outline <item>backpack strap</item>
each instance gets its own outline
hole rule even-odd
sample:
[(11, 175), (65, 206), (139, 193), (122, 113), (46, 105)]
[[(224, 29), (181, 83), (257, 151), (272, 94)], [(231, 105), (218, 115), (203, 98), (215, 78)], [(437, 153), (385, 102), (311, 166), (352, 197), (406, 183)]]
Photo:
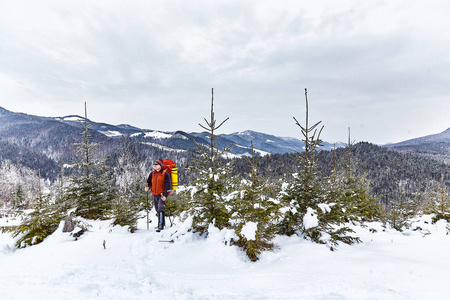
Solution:
[[(166, 169), (165, 168), (162, 172), (162, 176), (164, 181), (164, 191), (166, 187), (165, 182), (165, 176), (167, 172), (168, 174), (168, 170)], [(169, 178), (170, 182), (171, 182), (170, 172), (169, 174)], [(168, 193), (168, 197), (171, 193), (171, 192), (170, 190)]]

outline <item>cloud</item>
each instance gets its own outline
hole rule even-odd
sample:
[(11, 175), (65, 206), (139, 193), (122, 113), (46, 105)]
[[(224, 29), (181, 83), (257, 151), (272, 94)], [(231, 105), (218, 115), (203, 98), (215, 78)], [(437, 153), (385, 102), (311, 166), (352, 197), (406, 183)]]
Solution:
[[(311, 118), (324, 122), (323, 138), (330, 141), (347, 140), (347, 126), (354, 128), (355, 139), (380, 143), (401, 140), (444, 130), (449, 127), (442, 108), (448, 94), (449, 62), (447, 56), (450, 38), (450, 22), (446, 16), (450, 4), (441, 0), (432, 5), (419, 1), (397, 2), (326, 1), (320, 3), (293, 1), (203, 1), (189, 2), (181, 1), (159, 2), (137, 1), (42, 1), (38, 5), (32, 1), (4, 2), (0, 15), (0, 84), (3, 90), (0, 105), (12, 110), (51, 116), (83, 112), (83, 102), (87, 101), (92, 119), (113, 123), (129, 123), (139, 127), (163, 130), (200, 130), (197, 124), (209, 116), (211, 88), (215, 89), (216, 118), (231, 118), (222, 129), (227, 132), (251, 129), (279, 135), (299, 137), (299, 132), (292, 119), (293, 115), (301, 120), (304, 113), (304, 87), (309, 89)], [(432, 120), (425, 121), (420, 115), (425, 109)], [(166, 111), (170, 111), (171, 121), (167, 122)]]

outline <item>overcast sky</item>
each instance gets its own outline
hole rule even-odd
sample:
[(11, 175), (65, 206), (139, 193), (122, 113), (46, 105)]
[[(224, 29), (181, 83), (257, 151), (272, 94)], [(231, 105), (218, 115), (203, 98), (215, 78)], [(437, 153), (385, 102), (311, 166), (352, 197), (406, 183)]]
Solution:
[(218, 122), (230, 117), (218, 133), (252, 130), (282, 136), (301, 137), (300, 128), (294, 124), (293, 116), (304, 124), (305, 106), (304, 88), (308, 89), (310, 123), (321, 121), (324, 126), (322, 137), (327, 142), (347, 141), (350, 126), (353, 140), (384, 144), (441, 132), (450, 127), (450, 1), (260, 1), (72, 1), (16, 1), (0, 0), (0, 106), (12, 111), (52, 117), (84, 113), (84, 101), (88, 103), (88, 117), (95, 121), (116, 124), (124, 123), (147, 129), (201, 131), (199, 124), (210, 115), (211, 88), (214, 88), (215, 116)]

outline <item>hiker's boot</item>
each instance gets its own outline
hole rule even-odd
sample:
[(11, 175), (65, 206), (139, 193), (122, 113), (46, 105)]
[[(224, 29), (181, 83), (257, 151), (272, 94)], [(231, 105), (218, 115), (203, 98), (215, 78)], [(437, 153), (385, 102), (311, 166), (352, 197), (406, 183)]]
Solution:
[(159, 232), (164, 229), (164, 212), (159, 212), (158, 215), (158, 229), (155, 231)]

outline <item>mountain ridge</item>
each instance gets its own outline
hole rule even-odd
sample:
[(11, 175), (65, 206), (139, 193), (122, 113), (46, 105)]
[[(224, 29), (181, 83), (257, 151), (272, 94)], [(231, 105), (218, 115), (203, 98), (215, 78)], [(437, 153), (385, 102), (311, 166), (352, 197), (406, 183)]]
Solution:
[(386, 145), (383, 145), (383, 147), (394, 149), (398, 151), (405, 152), (414, 152), (423, 154), (442, 155), (450, 155), (450, 127), (440, 133), (427, 135), (422, 137), (415, 138), (400, 142)]
[[(129, 124), (114, 125), (106, 123), (93, 121), (88, 119), (90, 129), (109, 138), (114, 138), (128, 136), (142, 142), (159, 144), (169, 148), (185, 150), (191, 149), (196, 146), (195, 141), (201, 144), (208, 144), (208, 132), (188, 132), (180, 130), (174, 131), (165, 131), (146, 129), (142, 129)], [(222, 148), (234, 145), (238, 146), (232, 148), (231, 152), (236, 155), (251, 155), (251, 142), (253, 141), (254, 149), (262, 155), (273, 153), (282, 153), (301, 152), (303, 148), (304, 144), (301, 140), (291, 137), (280, 137), (250, 130), (228, 134), (218, 134), (218, 146)], [(11, 125), (17, 126), (21, 118), (23, 123), (38, 123), (42, 125), (45, 122), (58, 122), (79, 129), (84, 118), (75, 114), (59, 117), (50, 117), (36, 116), (28, 114), (12, 112), (0, 107), (0, 116), (5, 116), (13, 119), (5, 121)], [(325, 142), (322, 149), (327, 150), (333, 149), (334, 145)], [(0, 138), (5, 137), (1, 135), (4, 125), (0, 124)], [(341, 147), (346, 146), (342, 143), (338, 143), (336, 147)], [(8, 133), (10, 139), (12, 134)], [(16, 130), (17, 133), (22, 130)]]
[[(173, 131), (167, 131), (144, 129), (128, 124), (113, 125), (88, 119), (88, 123), (95, 134), (95, 138), (101, 141), (127, 136), (145, 143), (155, 144), (175, 150), (191, 150), (197, 147), (197, 143), (209, 145), (208, 132), (190, 132), (181, 130)], [(54, 132), (59, 130), (74, 137), (73, 127), (80, 129), (84, 117), (75, 114), (59, 117), (49, 117), (39, 116), (18, 112), (12, 112), (0, 106), (0, 139), (5, 139), (5, 133), (8, 140), (14, 140), (14, 134), (21, 134), (23, 138), (30, 138), (33, 134), (41, 135), (46, 131)], [(256, 152), (261, 155), (290, 153), (303, 151), (304, 142), (297, 138), (285, 136), (281, 137), (252, 130), (245, 130), (231, 133), (218, 134), (218, 144), (220, 148), (235, 145), (232, 149), (232, 153), (236, 155), (251, 155), (251, 142)], [(450, 127), (443, 132), (380, 146), (403, 152), (413, 152), (444, 155), (450, 155)], [(336, 148), (345, 147), (346, 143), (333, 143), (323, 142), (322, 150), (332, 150)], [(62, 128), (56, 129), (57, 126), (52, 126), (52, 131), (42, 124), (50, 125), (52, 121), (71, 126), (68, 128)], [(5, 127), (15, 126), (13, 132), (8, 132)], [(37, 132), (35, 126), (44, 132)], [(103, 138), (97, 135), (101, 134)], [(30, 133), (26, 134), (29, 129)]]

